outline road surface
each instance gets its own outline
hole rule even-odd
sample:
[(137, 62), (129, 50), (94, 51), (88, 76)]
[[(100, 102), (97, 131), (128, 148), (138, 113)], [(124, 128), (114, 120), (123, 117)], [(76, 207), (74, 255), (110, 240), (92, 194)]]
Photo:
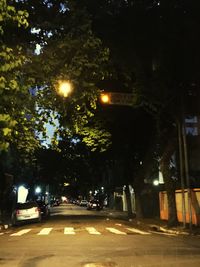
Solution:
[(0, 266), (16, 267), (187, 267), (196, 267), (200, 266), (200, 236), (172, 235), (151, 232), (147, 229), (142, 229), (133, 222), (130, 222), (110, 216), (106, 211), (88, 211), (83, 207), (67, 204), (57, 207), (53, 207), (52, 214), (49, 220), (44, 220), (40, 223), (33, 223), (25, 224), (12, 228), (0, 233)]

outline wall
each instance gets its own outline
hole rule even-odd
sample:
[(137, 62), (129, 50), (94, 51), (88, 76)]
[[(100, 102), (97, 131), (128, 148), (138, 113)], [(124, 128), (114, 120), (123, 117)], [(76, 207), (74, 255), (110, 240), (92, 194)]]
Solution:
[[(192, 220), (192, 224), (200, 226), (200, 188), (195, 188), (197, 189), (191, 189), (191, 204)], [(160, 213), (160, 218), (164, 220), (168, 220), (168, 209), (167, 196), (166, 191), (161, 191), (163, 192), (159, 192)], [(176, 200), (177, 214), (178, 220), (179, 222), (183, 222), (183, 195), (181, 190), (176, 190), (175, 195), (176, 193)], [(187, 190), (184, 191), (185, 203), (186, 219), (186, 223), (190, 223), (190, 216), (188, 206), (188, 194)]]

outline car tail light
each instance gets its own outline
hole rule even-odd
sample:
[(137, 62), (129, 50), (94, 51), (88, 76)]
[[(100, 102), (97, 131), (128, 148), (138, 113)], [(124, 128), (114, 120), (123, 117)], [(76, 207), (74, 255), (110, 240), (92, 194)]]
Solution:
[(35, 212), (40, 212), (40, 208), (35, 208)]
[(20, 210), (16, 210), (16, 215), (19, 215), (20, 214)]

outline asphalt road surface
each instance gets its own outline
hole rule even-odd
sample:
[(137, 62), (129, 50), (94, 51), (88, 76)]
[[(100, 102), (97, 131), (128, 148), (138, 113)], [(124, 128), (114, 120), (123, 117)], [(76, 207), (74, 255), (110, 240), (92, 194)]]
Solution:
[(130, 222), (110, 216), (106, 211), (88, 211), (83, 207), (67, 204), (57, 207), (53, 207), (52, 214), (48, 220), (44, 220), (40, 223), (34, 223), (24, 224), (17, 227), (11, 228), (4, 232), (0, 233), (0, 266), (33, 267), (187, 267), (196, 267), (200, 266), (200, 236), (172, 235), (167, 235), (155, 232), (151, 232), (147, 229), (142, 229), (133, 222)]

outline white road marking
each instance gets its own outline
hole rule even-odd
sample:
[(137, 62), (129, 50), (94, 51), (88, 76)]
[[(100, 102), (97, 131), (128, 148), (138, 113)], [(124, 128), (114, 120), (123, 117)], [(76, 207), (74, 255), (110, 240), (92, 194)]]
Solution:
[(117, 223), (114, 225), (118, 226), (122, 226), (122, 224)]
[(31, 231), (33, 229), (26, 229), (22, 230), (18, 232), (12, 234), (9, 236), (21, 236)]
[[(148, 232), (144, 231), (134, 228), (124, 228), (127, 230), (134, 233), (144, 235), (149, 235), (153, 233), (150, 231)], [(108, 227), (105, 229), (114, 234), (123, 235), (127, 235), (127, 232), (121, 231), (115, 228), (109, 227)], [(102, 235), (102, 233), (98, 231), (97, 231), (95, 227), (85, 227), (86, 230), (89, 234), (94, 235)], [(33, 229), (24, 229), (12, 234), (9, 235), (11, 236), (21, 236), (31, 231)], [(50, 228), (44, 228), (40, 230), (41, 231), (36, 234), (38, 235), (49, 235), (53, 229), (52, 227)], [(67, 235), (75, 235), (76, 233), (73, 227), (65, 227), (64, 230), (64, 234)], [(0, 233), (0, 236), (4, 234), (5, 233)]]
[(75, 234), (74, 229), (73, 227), (65, 227), (64, 230), (64, 234), (69, 235), (74, 235)]
[(105, 228), (112, 233), (122, 235), (126, 235), (126, 233), (118, 230), (119, 229), (111, 228)]
[(86, 231), (87, 230), (89, 234), (97, 235), (101, 235), (101, 233), (97, 231), (94, 227), (86, 227)]
[(152, 232), (150, 233), (161, 235), (173, 236), (177, 236), (177, 234), (170, 233), (164, 232), (163, 232), (149, 231)]
[(53, 228), (44, 228), (36, 235), (48, 235), (51, 231)]
[(148, 235), (151, 233), (147, 232), (134, 228), (125, 228), (128, 230), (132, 232), (144, 235)]

